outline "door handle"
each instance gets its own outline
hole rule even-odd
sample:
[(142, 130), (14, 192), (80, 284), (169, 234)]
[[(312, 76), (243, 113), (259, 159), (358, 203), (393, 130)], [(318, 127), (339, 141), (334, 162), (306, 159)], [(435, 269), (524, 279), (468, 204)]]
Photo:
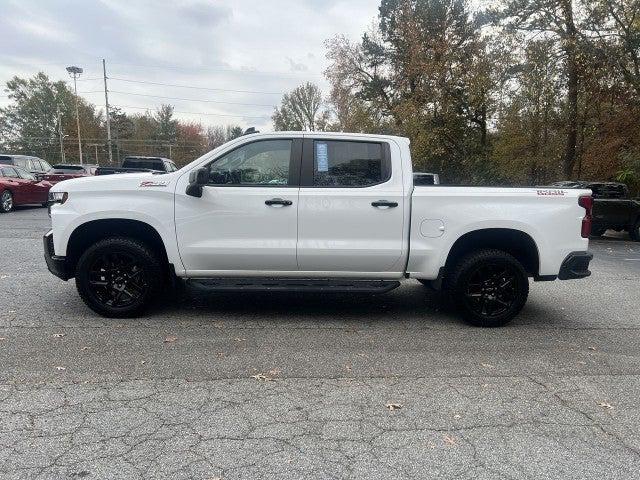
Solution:
[(267, 200), (266, 199), (265, 204), (269, 206), (276, 205), (288, 206), (292, 205), (292, 201), (279, 198), (272, 198), (274, 199)]
[(392, 202), (384, 200), (380, 200), (370, 203), (374, 207), (388, 207), (393, 208), (398, 206), (398, 202)]

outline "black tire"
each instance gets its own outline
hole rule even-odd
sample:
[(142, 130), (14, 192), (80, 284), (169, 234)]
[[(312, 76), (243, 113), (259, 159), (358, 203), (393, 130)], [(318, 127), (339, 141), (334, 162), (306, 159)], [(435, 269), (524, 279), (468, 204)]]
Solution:
[(12, 193), (8, 189), (0, 192), (0, 213), (7, 213), (13, 210), (14, 206)]
[(506, 325), (521, 311), (527, 300), (529, 289), (527, 273), (521, 263), (511, 255), (503, 251), (486, 249), (471, 253), (461, 259), (453, 268), (451, 274), (447, 276), (446, 284), (450, 299), (453, 305), (470, 324), (481, 327), (498, 327)]
[(166, 269), (156, 253), (143, 243), (134, 239), (123, 237), (113, 237), (99, 241), (88, 248), (82, 255), (77, 263), (75, 276), (77, 289), (83, 301), (95, 312), (106, 317), (117, 318), (127, 318), (139, 316), (161, 292), (166, 274)]
[(629, 233), (632, 240), (636, 241), (640, 241), (640, 218), (639, 218), (631, 229)]

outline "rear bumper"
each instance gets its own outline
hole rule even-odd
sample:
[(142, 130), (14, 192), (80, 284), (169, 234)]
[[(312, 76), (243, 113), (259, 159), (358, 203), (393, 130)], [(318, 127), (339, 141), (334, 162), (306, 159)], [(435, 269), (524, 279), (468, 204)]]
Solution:
[(56, 276), (66, 281), (73, 276), (68, 270), (66, 262), (66, 257), (56, 256), (54, 252), (53, 233), (51, 230), (45, 234), (43, 238), (44, 250), (44, 257), (49, 271)]
[(572, 252), (567, 256), (563, 262), (558, 275), (558, 279), (562, 280), (577, 279), (584, 278), (590, 276), (589, 264), (593, 257), (593, 254), (586, 252)]

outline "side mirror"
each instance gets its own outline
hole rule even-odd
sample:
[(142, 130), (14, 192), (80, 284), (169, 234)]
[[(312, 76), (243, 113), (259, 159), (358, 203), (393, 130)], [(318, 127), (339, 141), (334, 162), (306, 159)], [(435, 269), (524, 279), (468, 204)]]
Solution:
[(191, 171), (189, 177), (189, 183), (186, 190), (186, 194), (192, 196), (200, 198), (202, 195), (202, 187), (208, 183), (209, 177), (209, 170), (206, 168), (198, 168), (198, 169)]

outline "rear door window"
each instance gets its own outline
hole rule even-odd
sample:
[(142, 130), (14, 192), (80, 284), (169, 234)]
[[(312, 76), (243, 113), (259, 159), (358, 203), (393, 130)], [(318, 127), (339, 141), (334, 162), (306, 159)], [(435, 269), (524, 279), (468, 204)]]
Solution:
[(364, 187), (376, 185), (388, 181), (391, 175), (390, 163), (386, 157), (382, 143), (333, 140), (315, 140), (313, 144), (313, 186), (320, 187)]

